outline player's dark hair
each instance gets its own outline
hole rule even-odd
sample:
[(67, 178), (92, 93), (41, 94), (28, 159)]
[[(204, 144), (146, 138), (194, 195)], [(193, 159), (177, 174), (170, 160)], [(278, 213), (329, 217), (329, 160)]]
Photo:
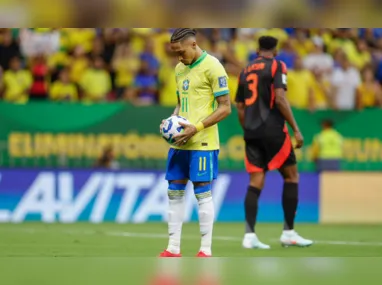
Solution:
[(275, 49), (278, 43), (278, 40), (275, 38), (271, 36), (263, 36), (258, 39), (259, 44), (259, 49), (265, 51), (271, 51)]
[(191, 36), (195, 36), (197, 32), (195, 29), (185, 28), (177, 28), (173, 33), (171, 37), (171, 43), (173, 43), (181, 41)]

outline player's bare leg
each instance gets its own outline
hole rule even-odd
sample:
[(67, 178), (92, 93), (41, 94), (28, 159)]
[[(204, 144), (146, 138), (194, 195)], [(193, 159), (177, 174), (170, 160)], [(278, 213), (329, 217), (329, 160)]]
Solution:
[(169, 182), (168, 196), (169, 198), (168, 221), (168, 227), (169, 239), (168, 246), (166, 250), (160, 254), (160, 257), (181, 257), (180, 250), (180, 246), (182, 226), (184, 218), (185, 200), (185, 190), (188, 180), (177, 180)]
[(197, 199), (199, 207), (198, 213), (199, 217), (200, 230), (201, 236), (201, 245), (200, 250), (197, 256), (200, 257), (212, 257), (212, 252), (211, 248), (212, 244), (212, 237), (214, 218), (215, 214), (214, 210), (214, 206), (212, 198), (211, 188), (212, 186), (210, 182), (194, 182), (194, 189), (195, 195)]
[(299, 177), (297, 167), (296, 165), (291, 165), (283, 168), (279, 170), (284, 179), (284, 182), (282, 198), (282, 204), (284, 212), (284, 229), (280, 239), (281, 244), (284, 246), (309, 246), (313, 244), (313, 241), (306, 239), (302, 238), (294, 229), (294, 223), (298, 202), (298, 189)]
[(245, 199), (245, 211), (246, 225), (244, 238), (242, 244), (243, 248), (249, 248), (268, 249), (271, 247), (263, 243), (259, 240), (255, 232), (255, 227), (257, 219), (258, 203), (259, 197), (264, 186), (265, 174), (262, 170), (261, 172), (256, 172), (250, 173), (250, 182)]

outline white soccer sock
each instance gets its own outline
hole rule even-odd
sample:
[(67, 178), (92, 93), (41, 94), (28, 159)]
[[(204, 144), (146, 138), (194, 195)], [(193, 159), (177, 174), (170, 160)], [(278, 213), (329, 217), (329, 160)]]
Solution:
[(184, 218), (185, 201), (184, 196), (180, 197), (171, 197), (169, 201), (168, 220), (169, 243), (168, 244), (167, 250), (175, 254), (180, 254), (180, 249), (181, 235), (182, 225)]
[(293, 230), (283, 230), (283, 234), (291, 235), (295, 233), (295, 231)]
[(199, 213), (199, 219), (201, 238), (201, 246), (200, 251), (202, 251), (206, 254), (211, 255), (212, 237), (214, 218), (215, 213), (214, 210), (214, 206), (213, 201), (211, 196), (198, 200), (199, 208), (198, 215)]
[(245, 239), (252, 239), (257, 237), (255, 233), (245, 233), (244, 238)]

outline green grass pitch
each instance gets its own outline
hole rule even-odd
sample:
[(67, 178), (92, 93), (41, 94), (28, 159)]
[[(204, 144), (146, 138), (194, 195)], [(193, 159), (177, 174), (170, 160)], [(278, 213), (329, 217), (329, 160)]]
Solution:
[(199, 249), (200, 240), (197, 223), (184, 224), (182, 239), (182, 259), (160, 259), (155, 257), (167, 246), (167, 225), (163, 223), (125, 224), (90, 224), (86, 223), (62, 224), (22, 223), (24, 224), (0, 224), (0, 284), (26, 284), (30, 285), (51, 284), (138, 284), (150, 285), (195, 284), (203, 285), (246, 284), (298, 284), (338, 284), (343, 281), (349, 284), (382, 284), (382, 225), (297, 225), (296, 229), (302, 236), (315, 240), (315, 244), (309, 248), (281, 247), (278, 241), (281, 231), (281, 224), (258, 224), (257, 232), (262, 241), (272, 246), (271, 250), (248, 250), (240, 248), (244, 225), (217, 223), (214, 229), (213, 252), (215, 258), (206, 259), (193, 258)]

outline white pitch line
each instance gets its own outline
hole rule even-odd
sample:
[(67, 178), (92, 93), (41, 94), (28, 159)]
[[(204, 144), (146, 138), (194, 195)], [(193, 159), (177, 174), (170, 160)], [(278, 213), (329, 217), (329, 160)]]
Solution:
[[(382, 242), (371, 242), (349, 241), (332, 241), (314, 240), (314, 243), (318, 244), (339, 245), (363, 246), (382, 246)], [(116, 236), (126, 237), (143, 238), (155, 239), (156, 238), (168, 238), (168, 235), (164, 234), (135, 233), (131, 232), (108, 232), (107, 235)], [(240, 238), (227, 236), (213, 236), (214, 241), (215, 240), (232, 241), (236, 242), (241, 240)], [(182, 236), (182, 238), (189, 239), (200, 239), (200, 236)], [(272, 242), (277, 242), (280, 240), (275, 239), (271, 239)]]
[[(144, 233), (124, 232), (106, 232), (107, 235), (114, 236), (126, 237), (141, 238), (155, 239), (156, 238), (168, 238), (168, 234), (156, 234)], [(213, 236), (213, 239), (217, 240), (232, 241), (240, 241), (241, 239), (233, 237), (223, 236)], [(182, 236), (182, 238), (187, 239), (200, 239), (200, 236), (195, 236), (185, 235), (187, 236)]]
[[(314, 244), (318, 244), (337, 245), (343, 245), (360, 246), (382, 246), (382, 242), (370, 242), (352, 241), (333, 241), (317, 240), (313, 240), (314, 242)], [(280, 240), (276, 239), (273, 239), (270, 241), (274, 242), (278, 242)]]
[(114, 236), (126, 237), (141, 238), (155, 239), (158, 238), (166, 238), (169, 236), (165, 234), (146, 234), (142, 233), (124, 232), (106, 232), (107, 235)]
[[(165, 234), (144, 233), (130, 232), (124, 232), (126, 231), (118, 232), (98, 232), (90, 230), (81, 231), (75, 230), (65, 230), (61, 233), (68, 234), (80, 234), (87, 235), (104, 234), (110, 236), (137, 238), (155, 239), (160, 238), (167, 239), (169, 235)], [(382, 242), (353, 241), (343, 241), (321, 240), (314, 240), (315, 244), (340, 245), (353, 246), (382, 246)], [(219, 240), (224, 241), (237, 242), (241, 241), (241, 238), (229, 236), (213, 236), (213, 240)], [(26, 233), (32, 234), (43, 231), (47, 229), (26, 228), (22, 229), (18, 228), (11, 230), (20, 231)], [(192, 239), (190, 240), (200, 239), (200, 236), (193, 235), (182, 235), (182, 239)], [(270, 242), (279, 242), (279, 239), (271, 239)]]
[(348, 241), (316, 241), (314, 242), (320, 244), (337, 245), (345, 245), (362, 246), (382, 246), (382, 242), (366, 242)]

